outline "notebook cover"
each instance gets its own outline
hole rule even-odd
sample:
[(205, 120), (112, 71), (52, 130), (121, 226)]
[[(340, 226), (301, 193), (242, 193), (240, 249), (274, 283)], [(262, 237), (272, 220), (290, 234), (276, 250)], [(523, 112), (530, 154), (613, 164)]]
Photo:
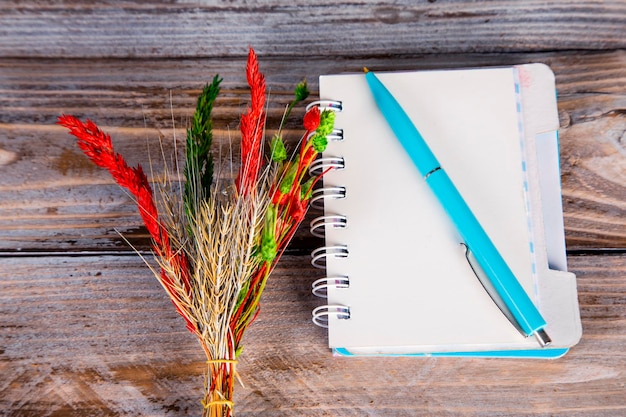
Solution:
[[(454, 228), (394, 137), (370, 96), (363, 74), (325, 76), (320, 77), (320, 98), (342, 100), (344, 110), (337, 114), (336, 126), (344, 129), (344, 141), (331, 143), (324, 155), (344, 156), (346, 169), (331, 171), (324, 179), (324, 185), (346, 186), (346, 199), (326, 201), (325, 214), (344, 214), (348, 216), (348, 228), (326, 230), (326, 245), (348, 243), (350, 255), (347, 259), (328, 258), (327, 275), (344, 274), (350, 276), (350, 288), (329, 288), (328, 303), (350, 306), (350, 320), (331, 319), (329, 326), (329, 345), (339, 353), (357, 352), (361, 354), (445, 354), (457, 356), (466, 351), (472, 354), (494, 356), (493, 351), (508, 351), (505, 355), (528, 356), (537, 346), (535, 341), (522, 337), (503, 316), (478, 282), (467, 263)], [(536, 134), (556, 135), (558, 120), (552, 73), (544, 65), (526, 65), (514, 68), (390, 73), (376, 73), (408, 113), (526, 290), (544, 315), (549, 313), (548, 330), (556, 331), (555, 350), (536, 352), (539, 357), (561, 356), (580, 336), (575, 280), (572, 274), (549, 274), (535, 139)], [(559, 160), (557, 155), (542, 162), (552, 177)], [(548, 195), (560, 192), (558, 179)], [(553, 291), (566, 292), (565, 296), (553, 298)], [(559, 145), (549, 139), (547, 149)], [(564, 253), (564, 245), (551, 252)]]

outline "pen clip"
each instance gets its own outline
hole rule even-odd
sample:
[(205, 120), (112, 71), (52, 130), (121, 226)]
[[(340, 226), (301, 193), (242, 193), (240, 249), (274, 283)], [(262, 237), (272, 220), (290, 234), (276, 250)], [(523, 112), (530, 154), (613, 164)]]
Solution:
[(465, 249), (465, 256), (470, 267), (485, 290), (503, 314), (511, 323), (524, 337), (528, 336), (520, 327), (513, 315), (491, 283), (487, 276), (474, 257), (470, 249), (465, 243), (460, 243)]

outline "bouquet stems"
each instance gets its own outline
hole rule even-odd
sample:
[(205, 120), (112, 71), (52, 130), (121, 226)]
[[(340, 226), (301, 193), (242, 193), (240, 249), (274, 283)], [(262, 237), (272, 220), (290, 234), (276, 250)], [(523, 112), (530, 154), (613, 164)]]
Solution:
[(202, 403), (204, 407), (202, 417), (232, 417), (234, 404), (233, 400), (236, 360), (230, 359), (217, 359), (213, 360), (209, 359), (207, 362), (207, 372), (205, 380), (205, 391)]

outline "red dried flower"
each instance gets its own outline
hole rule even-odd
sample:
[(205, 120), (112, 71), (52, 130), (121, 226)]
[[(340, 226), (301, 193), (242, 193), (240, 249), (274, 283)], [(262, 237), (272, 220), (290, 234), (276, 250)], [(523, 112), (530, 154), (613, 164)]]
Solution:
[(300, 186), (292, 196), (290, 210), (289, 214), (295, 222), (300, 222), (304, 217), (306, 213), (308, 206), (308, 200), (300, 200)]
[(246, 195), (256, 183), (262, 159), (261, 148), (263, 138), (265, 119), (265, 99), (266, 87), (264, 75), (259, 70), (257, 54), (250, 47), (246, 70), (247, 80), (251, 90), (251, 105), (245, 114), (241, 116), (240, 128), (242, 136), (241, 143), (241, 167), (237, 179), (237, 187), (240, 193)]
[[(77, 138), (77, 144), (83, 151), (97, 166), (107, 169), (117, 183), (128, 190), (135, 197), (139, 212), (145, 226), (153, 240), (154, 251), (168, 260), (173, 269), (180, 278), (187, 295), (191, 296), (191, 290), (189, 282), (189, 264), (183, 253), (175, 253), (170, 246), (169, 236), (165, 228), (160, 221), (152, 190), (146, 175), (140, 165), (134, 168), (129, 167), (122, 156), (114, 151), (110, 136), (102, 131), (94, 122), (88, 120), (84, 123), (74, 116), (68, 115), (61, 115), (57, 123), (69, 129), (70, 133)], [(164, 284), (172, 295), (176, 293), (172, 290), (174, 283), (172, 278), (163, 272), (161, 276)], [(177, 306), (177, 309), (186, 322), (187, 327), (193, 334), (197, 331), (195, 327)]]
[(305, 129), (309, 132), (311, 132), (317, 129), (320, 123), (320, 112), (318, 107), (314, 105), (304, 116), (303, 125)]

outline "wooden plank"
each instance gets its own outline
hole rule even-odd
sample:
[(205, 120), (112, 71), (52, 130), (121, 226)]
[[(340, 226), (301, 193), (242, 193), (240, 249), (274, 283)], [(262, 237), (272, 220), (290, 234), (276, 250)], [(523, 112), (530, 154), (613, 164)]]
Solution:
[[(146, 248), (146, 236), (131, 199), (111, 181), (107, 173), (95, 168), (83, 157), (70, 136), (54, 123), (59, 114), (66, 112), (93, 119), (113, 135), (116, 146), (132, 162), (150, 166), (149, 152), (157, 174), (163, 171), (158, 142), (160, 138), (169, 159), (174, 149), (172, 118), (178, 129), (177, 150), (182, 151), (185, 123), (193, 111), (195, 99), (203, 83), (218, 72), (224, 77), (223, 92), (216, 109), (216, 143), (221, 143), (224, 157), (231, 141), (237, 154), (238, 115), (244, 110), (248, 99), (243, 69), (245, 61), (241, 59), (149, 60), (53, 60), (26, 59), (0, 61), (0, 250), (128, 250), (118, 233), (122, 233), (140, 248)], [(566, 235), (568, 247), (572, 249), (626, 248), (626, 174), (624, 160), (624, 133), (626, 129), (626, 52), (587, 53), (428, 56), (420, 58), (370, 59), (309, 59), (305, 61), (261, 58), (262, 69), (266, 72), (271, 90), (268, 127), (277, 127), (293, 86), (303, 77), (307, 77), (315, 96), (319, 74), (359, 70), (364, 65), (378, 69), (425, 69), (510, 64), (524, 62), (547, 62), (556, 72), (561, 126), (560, 130)], [(317, 242), (302, 230), (292, 248), (306, 250), (315, 246)], [(293, 141), (299, 136), (298, 119), (303, 114), (300, 108), (287, 127)]]
[[(577, 274), (584, 333), (581, 342), (563, 358), (550, 361), (491, 359), (420, 358), (332, 358), (324, 331), (310, 323), (310, 310), (321, 302), (310, 294), (310, 284), (318, 272), (309, 265), (307, 257), (287, 256), (281, 261), (264, 294), (261, 314), (247, 334), (239, 370), (246, 387), (236, 386), (236, 405), (239, 416), (273, 415), (280, 416), (495, 416), (512, 415), (591, 416), (623, 416), (626, 412), (626, 358), (623, 347), (626, 342), (626, 259), (622, 256), (569, 256), (570, 269)], [(55, 416), (119, 416), (199, 415), (204, 363), (201, 350), (142, 261), (134, 256), (58, 257), (0, 257), (0, 408), (6, 417)]]
[(474, 53), (564, 50), (618, 49), (626, 47), (626, 4), (619, 0), (601, 2), (564, 0), (554, 2), (501, 0), (488, 2), (461, 1), (447, 2), (406, 0), (390, 2), (378, 1), (344, 1), (340, 2), (256, 0), (240, 4), (214, 1), (204, 2), (187, 1), (165, 2), (121, 1), (104, 4), (77, 2), (53, 2), (42, 0), (29, 0), (17, 2), (4, 2), (0, 7), (0, 25), (3, 41), (0, 45), (0, 57), (122, 57), (126, 58), (165, 57), (210, 57), (243, 56), (248, 46), (253, 45), (264, 55), (298, 57), (327, 56), (384, 56), (429, 53)]

